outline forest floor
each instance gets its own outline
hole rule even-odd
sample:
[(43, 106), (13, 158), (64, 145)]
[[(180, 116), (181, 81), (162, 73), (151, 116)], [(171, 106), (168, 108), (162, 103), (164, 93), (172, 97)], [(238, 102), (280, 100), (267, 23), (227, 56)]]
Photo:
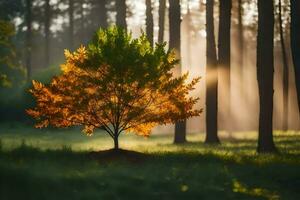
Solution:
[(120, 147), (125, 150), (120, 156), (110, 157), (111, 151), (105, 151), (113, 146), (111, 139), (102, 132), (96, 132), (92, 137), (87, 137), (77, 129), (60, 130), (52, 129), (38, 130), (20, 125), (6, 125), (0, 125), (0, 199), (31, 199), (73, 199), (180, 199), (300, 199), (300, 132), (290, 131), (284, 133), (279, 131), (275, 131), (275, 142), (280, 152), (276, 155), (259, 155), (255, 153), (257, 133), (253, 132), (245, 132), (235, 133), (229, 138), (221, 132), (222, 145), (210, 146), (203, 144), (204, 134), (188, 134), (189, 143), (182, 145), (172, 145), (172, 135), (168, 134), (160, 135), (153, 135), (147, 138), (130, 135), (123, 135), (120, 139)]

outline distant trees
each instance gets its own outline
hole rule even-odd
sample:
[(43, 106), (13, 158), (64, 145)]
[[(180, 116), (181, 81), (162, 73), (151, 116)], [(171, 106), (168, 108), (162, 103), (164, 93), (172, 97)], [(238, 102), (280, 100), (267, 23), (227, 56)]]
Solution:
[(153, 32), (154, 26), (152, 10), (152, 1), (150, 0), (146, 0), (146, 33), (149, 41), (152, 47), (153, 45), (153, 38), (154, 40), (153, 35), (154, 37)]
[(278, 11), (279, 25), (279, 29), (280, 41), (282, 57), (283, 67), (283, 115), (282, 128), (285, 132), (288, 128), (288, 106), (289, 86), (289, 71), (287, 55), (285, 42), (284, 39), (283, 23), (282, 16), (282, 1), (280, 0), (278, 1), (278, 5), (279, 13)]
[(206, 31), (207, 35), (206, 40), (206, 53), (207, 57), (206, 72), (206, 134), (205, 143), (219, 143), (218, 132), (218, 74), (217, 57), (215, 40), (214, 25), (214, 0), (206, 0)]
[[(181, 30), (181, 11), (180, 0), (171, 0), (173, 1), (169, 1), (169, 48), (174, 50), (177, 58), (179, 59), (181, 55), (181, 47), (180, 49), (181, 43), (181, 38), (180, 34)], [(175, 124), (175, 130), (174, 143), (182, 143), (186, 142), (186, 121), (184, 120), (185, 121), (180, 121)], [(180, 62), (179, 64), (175, 69), (175, 75), (180, 77), (181, 73), (181, 67)]]
[(294, 67), (296, 83), (297, 95), (298, 101), (298, 105), (299, 113), (300, 115), (300, 55), (299, 57), (300, 53), (300, 1), (298, 0), (290, 0), (291, 20), (291, 41), (292, 55)]
[(32, 0), (26, 0), (26, 5), (25, 3), (26, 9), (25, 16), (26, 30), (26, 43), (25, 47), (26, 63), (25, 63), (27, 71), (27, 80), (30, 80), (32, 72), (31, 60), (32, 42)]
[(51, 15), (50, 4), (50, 0), (45, 0), (44, 11), (45, 14), (44, 19), (45, 42), (45, 67), (49, 67), (50, 61), (50, 29)]
[(274, 76), (274, 57), (273, 53), (274, 45), (274, 9), (273, 0), (258, 0), (258, 23), (257, 46), (257, 75), (259, 94), (259, 103), (260, 107), (259, 118), (259, 127), (258, 144), (257, 151), (260, 153), (272, 152), (276, 151), (276, 149), (273, 140), (273, 96), (274, 90), (273, 86)]
[(123, 28), (127, 29), (126, 14), (127, 7), (126, 4), (126, 0), (115, 0), (116, 6), (116, 12), (117, 10), (116, 19), (116, 25)]
[(123, 132), (133, 132), (138, 135), (149, 136), (151, 130), (154, 126), (169, 123), (173, 123), (194, 116), (198, 116), (202, 110), (192, 109), (198, 99), (187, 96), (193, 89), (199, 78), (194, 79), (186, 85), (187, 74), (174, 78), (171, 72), (178, 62), (173, 53), (164, 49), (165, 45), (158, 45), (153, 49), (144, 35), (135, 40), (122, 29), (113, 28), (106, 30), (101, 30), (87, 48), (81, 47), (75, 53), (65, 52), (66, 64), (62, 66), (63, 74), (53, 78), (51, 83), (47, 85), (34, 81), (31, 92), (36, 99), (36, 107), (26, 112), (38, 121), (37, 128), (46, 127), (50, 125), (57, 127), (83, 126), (86, 134), (91, 135), (97, 127), (104, 130), (114, 139), (114, 150), (119, 149), (118, 136)]
[(223, 103), (224, 110), (223, 114), (227, 116), (223, 119), (225, 122), (227, 131), (230, 131), (229, 128), (231, 121), (230, 122), (231, 117), (230, 100), (231, 92), (230, 88), (231, 56), (231, 12), (232, 4), (231, 0), (220, 0), (219, 9), (219, 23), (218, 46), (218, 66), (219, 78), (219, 83), (222, 89), (223, 99), (221, 99)]
[(74, 0), (68, 0), (68, 7), (69, 5), (68, 9), (69, 25), (69, 48), (72, 49), (73, 49), (74, 45)]
[(166, 5), (166, 0), (160, 0), (159, 3), (159, 28), (158, 39), (158, 43), (162, 43), (164, 40), (164, 29), (165, 31), (164, 27), (165, 23)]

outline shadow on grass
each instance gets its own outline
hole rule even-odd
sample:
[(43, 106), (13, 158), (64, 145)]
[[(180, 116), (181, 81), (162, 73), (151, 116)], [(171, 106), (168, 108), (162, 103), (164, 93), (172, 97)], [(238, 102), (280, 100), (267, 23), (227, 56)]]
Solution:
[(249, 155), (238, 154), (228, 147), (217, 146), (211, 147), (198, 143), (190, 143), (183, 145), (169, 145), (182, 148), (172, 152), (165, 151), (150, 153), (144, 153), (122, 150), (118, 152), (111, 150), (95, 152), (86, 151), (80, 152), (74, 152), (70, 147), (65, 146), (57, 150), (42, 150), (28, 146), (24, 142), (19, 148), (9, 151), (0, 151), (0, 199), (176, 199), (285, 199), (300, 199), (298, 188), (300, 188), (299, 155), (295, 156), (284, 154), (271, 156)]

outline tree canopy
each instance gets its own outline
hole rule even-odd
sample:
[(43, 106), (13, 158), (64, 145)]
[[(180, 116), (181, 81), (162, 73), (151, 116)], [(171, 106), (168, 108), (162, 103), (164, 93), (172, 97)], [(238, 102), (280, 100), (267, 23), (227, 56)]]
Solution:
[(137, 39), (133, 39), (131, 35), (121, 28), (112, 27), (105, 30), (100, 29), (87, 47), (82, 46), (76, 51), (72, 53), (67, 50), (65, 51), (66, 63), (61, 66), (62, 74), (53, 78), (50, 84), (46, 85), (33, 80), (33, 87), (30, 91), (36, 99), (37, 103), (35, 108), (27, 110), (28, 114), (38, 120), (36, 127), (41, 128), (50, 125), (57, 127), (67, 127), (77, 125), (82, 125), (86, 134), (91, 135), (96, 128), (103, 128), (112, 138), (117, 139), (122, 131), (133, 132), (139, 135), (148, 136), (152, 128), (157, 125), (177, 122), (193, 116), (197, 116), (202, 112), (193, 108), (198, 99), (188, 96), (200, 78), (193, 79), (190, 83), (186, 83), (188, 74), (174, 78), (172, 71), (179, 61), (172, 50), (165, 51), (165, 44), (156, 44), (155, 48), (151, 47), (149, 42), (144, 34)]

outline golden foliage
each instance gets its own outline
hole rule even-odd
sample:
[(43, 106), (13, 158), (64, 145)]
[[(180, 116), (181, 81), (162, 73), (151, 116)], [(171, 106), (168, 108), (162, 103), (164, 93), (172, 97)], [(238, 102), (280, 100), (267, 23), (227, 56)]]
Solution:
[[(115, 60), (110, 59), (105, 60), (108, 56), (104, 57), (101, 52), (105, 52), (105, 45), (100, 53), (98, 48), (91, 46), (87, 49), (82, 46), (76, 51), (72, 53), (67, 50), (65, 51), (66, 63), (61, 66), (62, 74), (53, 78), (50, 84), (45, 85), (37, 81), (33, 81), (33, 87), (30, 91), (36, 99), (36, 107), (26, 112), (38, 121), (37, 128), (47, 127), (49, 125), (57, 127), (66, 127), (80, 125), (84, 127), (83, 131), (89, 136), (98, 128), (104, 129), (111, 137), (117, 137), (122, 131), (132, 132), (144, 136), (149, 136), (152, 128), (157, 125), (171, 123), (191, 117), (200, 115), (201, 110), (194, 110), (193, 107), (199, 98), (188, 97), (189, 93), (200, 80), (195, 78), (190, 84), (184, 84), (188, 74), (177, 78), (173, 78), (171, 71), (177, 62), (172, 51), (166, 53), (163, 46), (159, 46), (154, 50), (150, 49), (146, 51), (138, 46), (140, 43), (133, 43), (132, 49), (126, 51), (133, 51), (141, 61), (137, 62), (134, 58), (129, 65), (125, 55), (123, 59), (115, 56)], [(142, 50), (143, 56), (140, 55)], [(152, 62), (152, 66), (148, 65)]]

